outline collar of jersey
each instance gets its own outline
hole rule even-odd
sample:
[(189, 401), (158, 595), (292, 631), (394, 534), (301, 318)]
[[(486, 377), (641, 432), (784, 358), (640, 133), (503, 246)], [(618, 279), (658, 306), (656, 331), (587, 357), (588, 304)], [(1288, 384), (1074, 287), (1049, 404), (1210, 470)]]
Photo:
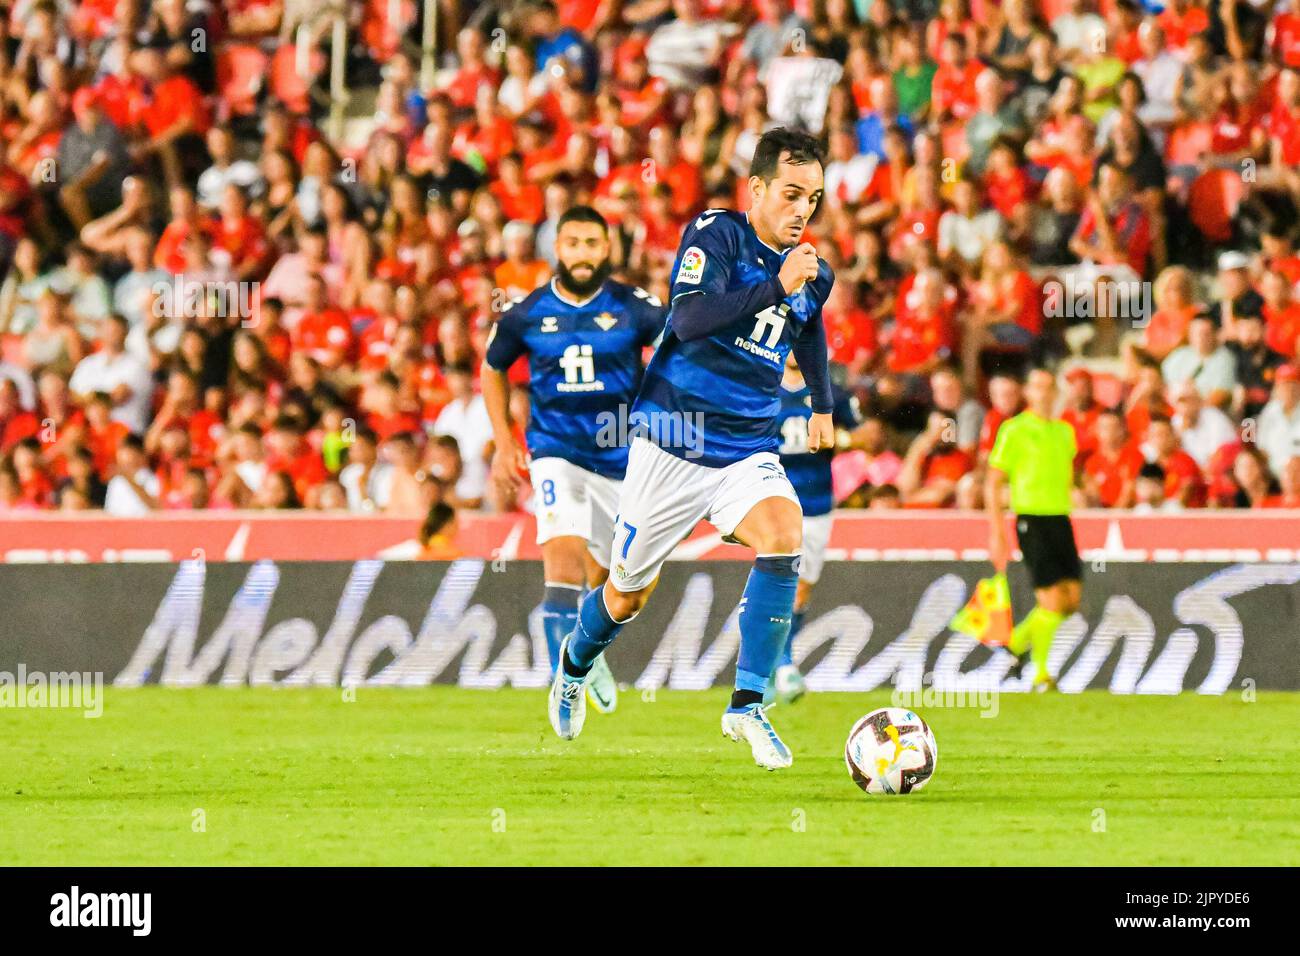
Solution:
[(754, 233), (756, 239), (760, 244), (779, 255), (784, 255), (785, 250), (776, 249), (765, 242), (758, 236), (756, 231), (750, 222), (748, 211), (744, 215), (746, 222)]
[(557, 279), (553, 277), (550, 282), (551, 291), (560, 301), (567, 305), (574, 307), (582, 307), (594, 301), (601, 293), (604, 287), (604, 282), (588, 299), (577, 301), (569, 298), (560, 292)]

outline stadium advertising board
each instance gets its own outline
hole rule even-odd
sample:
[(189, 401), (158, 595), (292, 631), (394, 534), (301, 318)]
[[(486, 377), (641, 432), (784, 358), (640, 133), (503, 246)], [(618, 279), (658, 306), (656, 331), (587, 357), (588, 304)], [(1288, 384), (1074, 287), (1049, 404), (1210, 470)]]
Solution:
[[(157, 513), (145, 518), (110, 518), (60, 513), (8, 516), (0, 521), (0, 563), (173, 562), (194, 559), (210, 561), (353, 561), (367, 558), (404, 559), (418, 556), (417, 521), (407, 518), (308, 512), (175, 512)], [(1179, 515), (1085, 510), (1072, 516), (1079, 546), (1090, 560), (1141, 562), (1288, 562), (1300, 560), (1300, 510), (1202, 511)], [(988, 526), (983, 513), (940, 510), (868, 511), (836, 510), (827, 555), (829, 561), (977, 561), (986, 557)], [(458, 515), (457, 545), (463, 556), (507, 560), (540, 558), (534, 518), (525, 514), (494, 515), (463, 512)], [(715, 529), (702, 522), (669, 560), (752, 560), (752, 551), (724, 543)]]
[[(540, 620), (541, 574), (537, 562), (467, 559), (448, 564), (398, 561), (44, 565), (2, 566), (5, 626), (0, 631), (0, 672), (98, 672), (117, 685), (423, 686), (438, 681), (472, 688), (543, 687), (549, 682)], [(1116, 693), (1163, 694), (1185, 691), (1216, 694), (1300, 688), (1300, 563), (1094, 564), (1088, 573), (1082, 612), (1064, 624), (1053, 647), (1052, 668), (1065, 692), (1104, 688)], [(1027, 689), (1027, 684), (1002, 684), (1008, 662), (946, 626), (987, 566), (978, 562), (879, 562), (865, 566), (842, 562), (828, 565), (795, 648), (811, 689), (825, 691)], [(667, 566), (657, 599), (628, 627), (609, 653), (617, 678), (646, 692), (661, 688), (697, 689), (730, 682), (739, 640), (734, 611), (748, 568), (739, 562), (676, 562)], [(1018, 567), (1012, 573), (1014, 606), (1026, 607), (1028, 585)]]

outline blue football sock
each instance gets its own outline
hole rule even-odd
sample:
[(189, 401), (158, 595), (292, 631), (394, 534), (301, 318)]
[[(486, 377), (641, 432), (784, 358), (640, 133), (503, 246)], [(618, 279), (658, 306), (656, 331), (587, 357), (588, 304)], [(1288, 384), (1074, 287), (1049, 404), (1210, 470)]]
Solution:
[(545, 586), (544, 599), (542, 607), (542, 620), (543, 630), (546, 640), (552, 675), (558, 665), (559, 647), (561, 642), (566, 635), (573, 631), (577, 623), (579, 603), (582, 595), (581, 585), (561, 584), (547, 582)]
[(795, 610), (792, 614), (791, 627), (778, 662), (778, 666), (788, 666), (793, 664), (792, 649), (794, 640), (802, 626), (805, 614), (804, 610)]
[(795, 555), (758, 556), (749, 576), (742, 600), (739, 621), (741, 637), (734, 689), (746, 700), (753, 694), (762, 695), (766, 689), (771, 675), (784, 648), (790, 631), (797, 583), (799, 556)]
[(566, 674), (572, 677), (584, 677), (598, 656), (611, 644), (623, 626), (631, 620), (614, 621), (605, 605), (602, 586), (588, 593), (582, 602), (579, 611), (578, 620), (568, 647), (567, 659), (563, 662)]

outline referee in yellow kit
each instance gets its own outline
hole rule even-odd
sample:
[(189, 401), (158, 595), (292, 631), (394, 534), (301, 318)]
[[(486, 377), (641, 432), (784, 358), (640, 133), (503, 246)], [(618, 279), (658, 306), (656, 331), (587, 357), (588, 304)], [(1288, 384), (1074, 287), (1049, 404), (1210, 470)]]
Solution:
[(1035, 593), (1036, 605), (1013, 630), (1008, 649), (1018, 658), (1011, 676), (1018, 676), (1027, 657), (1035, 666), (1034, 690), (1055, 690), (1055, 681), (1046, 668), (1050, 648), (1060, 624), (1077, 610), (1080, 602), (1082, 568), (1069, 515), (1071, 510), (1076, 442), (1073, 427), (1053, 416), (1057, 395), (1055, 374), (1042, 368), (1031, 370), (1025, 385), (1026, 410), (1001, 424), (989, 460), (985, 491), (986, 510), (990, 523), (990, 554), (995, 570), (1005, 574), (1010, 552), (1002, 502), (1004, 482), (1010, 484), (1010, 506), (1014, 515), (1019, 545)]

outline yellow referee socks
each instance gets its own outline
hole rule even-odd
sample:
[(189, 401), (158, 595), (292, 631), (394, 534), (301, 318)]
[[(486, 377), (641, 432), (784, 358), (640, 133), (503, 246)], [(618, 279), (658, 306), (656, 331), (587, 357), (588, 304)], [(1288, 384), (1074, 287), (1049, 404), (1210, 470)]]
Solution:
[(1036, 605), (1013, 630), (1008, 649), (1017, 656), (1024, 653), (1027, 649), (1031, 651), (1031, 659), (1035, 666), (1035, 680), (1041, 680), (1047, 676), (1047, 660), (1055, 635), (1065, 616), (1040, 605)]

